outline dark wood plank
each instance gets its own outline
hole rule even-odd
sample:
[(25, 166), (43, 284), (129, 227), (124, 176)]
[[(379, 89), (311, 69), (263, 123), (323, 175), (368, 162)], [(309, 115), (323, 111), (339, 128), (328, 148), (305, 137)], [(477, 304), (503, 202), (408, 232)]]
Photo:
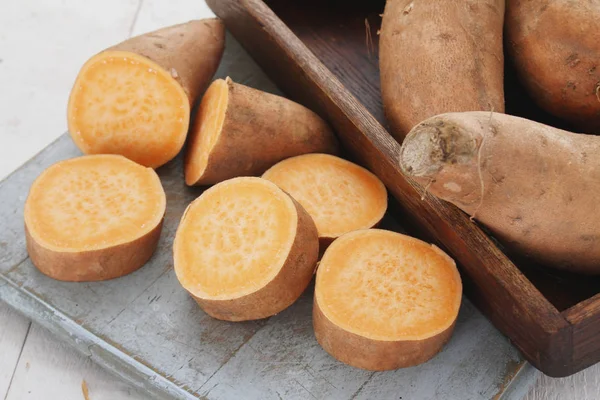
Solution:
[(583, 369), (596, 363), (600, 358), (600, 340), (598, 340), (598, 334), (600, 331), (600, 294), (599, 294), (582, 302), (563, 312), (563, 314), (569, 323), (573, 325), (572, 335), (573, 347), (573, 357), (572, 362), (577, 370)]
[[(339, 58), (333, 71), (327, 68), (315, 53), (334, 55), (333, 47), (320, 47), (321, 39), (308, 43), (313, 52), (260, 0), (207, 0), (209, 5), (225, 22), (228, 28), (285, 93), (326, 117), (335, 128), (347, 149), (363, 164), (379, 176), (397, 200), (406, 220), (418, 228), (423, 237), (443, 247), (460, 263), (467, 291), (473, 301), (484, 311), (497, 327), (506, 333), (532, 363), (547, 374), (557, 376), (574, 372), (565, 361), (571, 357), (570, 326), (558, 311), (520, 271), (486, 234), (463, 213), (454, 207), (427, 195), (422, 198), (422, 188), (402, 175), (397, 163), (398, 145), (373, 114), (380, 118), (383, 114), (372, 109), (380, 106), (373, 98), (379, 94), (373, 89), (362, 89), (363, 76), (370, 76), (362, 63)], [(288, 13), (302, 15), (302, 10), (311, 6), (299, 7), (296, 2), (273, 2), (274, 7), (290, 7)], [(304, 19), (298, 29), (311, 33), (311, 21)], [(331, 21), (321, 27), (332, 30), (345, 28)], [(327, 32), (312, 33), (305, 37), (331, 37)], [(358, 46), (355, 58), (364, 59)], [(334, 11), (345, 13), (346, 7), (338, 7)], [(323, 5), (328, 6), (332, 3), (324, 0)], [(342, 80), (355, 83), (345, 85)], [(373, 111), (372, 115), (363, 103)], [(353, 51), (346, 54), (352, 58)], [(352, 93), (346, 86), (354, 88)], [(346, 41), (353, 36), (349, 34)]]

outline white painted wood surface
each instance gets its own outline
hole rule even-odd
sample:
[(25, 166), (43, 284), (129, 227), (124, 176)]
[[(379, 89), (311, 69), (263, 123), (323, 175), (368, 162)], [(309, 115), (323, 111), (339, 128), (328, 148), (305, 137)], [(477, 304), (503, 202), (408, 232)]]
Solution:
[[(67, 0), (51, 2), (40, 0), (22, 0), (18, 1), (3, 1), (0, 10), (0, 178), (5, 176), (35, 154), (66, 130), (66, 104), (70, 88), (79, 68), (88, 57), (100, 50), (131, 35), (191, 19), (212, 16), (211, 10), (200, 0), (99, 0), (89, 1)], [(136, 392), (55, 339), (43, 330), (0, 304), (0, 399), (10, 400), (25, 399), (83, 399), (81, 385), (84, 378), (88, 384), (90, 400), (145, 399), (144, 395)], [(557, 399), (590, 400), (600, 399), (600, 366), (595, 366), (572, 377), (555, 380), (542, 375), (525, 400)]]

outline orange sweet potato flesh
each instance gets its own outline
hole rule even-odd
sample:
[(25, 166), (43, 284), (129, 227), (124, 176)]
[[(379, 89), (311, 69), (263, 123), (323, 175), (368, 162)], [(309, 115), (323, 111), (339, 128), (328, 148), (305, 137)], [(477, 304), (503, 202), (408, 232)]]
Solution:
[(188, 207), (181, 220), (174, 243), (174, 266), (177, 277), (181, 284), (192, 296), (203, 310), (214, 318), (231, 321), (251, 320), (269, 317), (288, 307), (302, 294), (312, 278), (318, 255), (318, 237), (315, 225), (304, 209), (288, 195), (271, 182), (256, 177), (243, 177), (224, 181), (207, 190)]
[(224, 49), (224, 28), (222, 22), (216, 19), (194, 21), (169, 27), (129, 39), (94, 56), (88, 60), (79, 73), (70, 95), (68, 109), (68, 124), (71, 135), (78, 147), (86, 154), (120, 154), (145, 166), (156, 168), (166, 163), (177, 155), (185, 142), (190, 122), (190, 110), (199, 95), (204, 91), (217, 68)]
[(456, 205), (484, 225), (507, 246), (552, 267), (588, 274), (600, 274), (600, 215), (598, 208), (600, 189), (600, 138), (594, 135), (576, 134), (517, 117), (487, 112), (468, 112), (443, 114), (424, 121), (413, 129), (403, 144), (400, 156), (400, 164), (405, 174), (418, 181), (432, 194)]
[(600, 129), (600, 31), (598, 27), (598, 19), (600, 15), (600, 1), (546, 0), (507, 0), (506, 25), (507, 50), (514, 64), (522, 82), (539, 105), (547, 111), (571, 122), (580, 129), (590, 133), (598, 133)]
[(55, 164), (43, 172), (32, 185), (25, 206), (24, 213), (27, 249), (33, 264), (43, 273), (55, 279), (69, 281), (93, 281), (111, 279), (130, 273), (141, 267), (151, 256), (156, 248), (160, 234), (166, 205), (166, 197), (158, 177), (152, 169), (144, 167), (118, 155), (92, 155), (66, 160)]
[(239, 176), (248, 176), (259, 175), (276, 163), (284, 159), (302, 154), (318, 152), (334, 154), (338, 152), (338, 142), (330, 128), (318, 115), (303, 106), (285, 98), (261, 91), (236, 83), (228, 79), (213, 81), (203, 98), (191, 132), (185, 160), (185, 177), (187, 185), (208, 185)]
[(444, 112), (490, 110), (504, 113), (504, 62), (502, 36), (505, 0), (429, 0), (425, 1), (405, 0), (387, 0), (383, 16), (379, 45), (382, 99), (386, 116), (391, 126), (391, 134), (401, 142), (412, 127), (427, 118)]
[(263, 174), (263, 178), (272, 181), (292, 196), (304, 207), (315, 222), (320, 237), (322, 250), (332, 241), (343, 234), (354, 230), (371, 228), (377, 225), (383, 217), (387, 208), (387, 194), (385, 186), (376, 176), (367, 170), (353, 163), (335, 156), (326, 154), (307, 154), (284, 160), (273, 166)]
[(410, 237), (393, 232), (376, 229), (353, 231), (338, 238), (325, 252), (317, 272), (314, 300), (313, 320), (316, 339), (326, 351), (339, 360), (355, 367), (377, 371), (388, 370), (420, 364), (435, 356), (451, 336), (461, 303), (462, 283), (453, 260), (436, 247)]

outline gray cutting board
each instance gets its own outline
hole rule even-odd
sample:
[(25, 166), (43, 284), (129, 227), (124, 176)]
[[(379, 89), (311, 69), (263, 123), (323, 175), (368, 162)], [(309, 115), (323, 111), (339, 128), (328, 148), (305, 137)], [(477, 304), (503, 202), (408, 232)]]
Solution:
[[(124, 278), (98, 283), (70, 283), (55, 281), (39, 273), (30, 262), (25, 249), (22, 212), (29, 186), (39, 173), (54, 162), (81, 155), (66, 133), (0, 184), (0, 299), (51, 331), (106, 368), (157, 398), (212, 399), (461, 399), (520, 398), (536, 376), (518, 351), (464, 298), (454, 336), (443, 351), (431, 361), (421, 366), (394, 371), (374, 373), (353, 368), (338, 362), (323, 351), (314, 338), (311, 319), (312, 286), (292, 307), (269, 319), (243, 323), (232, 323), (215, 320), (207, 316), (179, 285), (172, 269), (171, 245), (178, 222), (186, 206), (201, 193), (201, 189), (191, 189), (184, 186), (181, 157), (158, 170), (167, 195), (167, 210), (159, 248), (146, 266)], [(231, 75), (232, 79), (274, 92), (273, 86), (234, 40), (228, 37), (228, 47), (219, 76)]]

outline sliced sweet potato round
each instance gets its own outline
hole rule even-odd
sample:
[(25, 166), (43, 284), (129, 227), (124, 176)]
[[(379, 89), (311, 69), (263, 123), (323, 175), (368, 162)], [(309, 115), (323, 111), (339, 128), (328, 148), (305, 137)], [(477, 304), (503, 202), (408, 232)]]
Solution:
[(411, 366), (427, 361), (438, 353), (451, 336), (460, 307), (462, 288), (461, 280), (453, 260), (439, 249), (417, 239), (390, 231), (371, 229), (351, 232), (335, 240), (324, 254), (317, 272), (314, 301), (313, 320), (316, 338), (323, 348), (335, 358), (352, 366), (370, 370), (387, 370)]
[(24, 214), (27, 248), (31, 261), (43, 273), (55, 279), (69, 281), (94, 281), (114, 278), (130, 273), (141, 267), (151, 256), (156, 248), (160, 235), (166, 204), (166, 197), (159, 179), (154, 170), (144, 167), (118, 155), (94, 155), (75, 158), (59, 162), (46, 169), (33, 183), (26, 201)]
[(242, 177), (224, 181), (208, 189), (188, 207), (181, 220), (174, 243), (174, 265), (176, 274), (180, 282), (205, 312), (215, 318), (232, 321), (259, 319), (274, 315), (291, 305), (303, 292), (312, 278), (318, 255), (318, 237), (316, 228), (310, 217), (302, 207), (274, 184), (264, 179), (252, 177)]
[(178, 154), (186, 139), (190, 118), (190, 110), (197, 97), (207, 86), (219, 63), (224, 47), (224, 30), (222, 22), (216, 19), (208, 19), (180, 24), (135, 37), (95, 55), (86, 62), (79, 73), (70, 95), (68, 107), (68, 127), (74, 142), (85, 154), (119, 154), (145, 166), (156, 168), (166, 163)]
[(367, 170), (355, 164), (335, 156), (324, 154), (307, 154), (282, 161), (272, 167), (263, 174), (263, 178), (272, 181), (288, 193), (302, 205), (313, 219), (317, 227), (323, 248), (327, 246), (331, 241), (345, 233), (355, 230), (371, 228), (378, 224), (385, 214), (387, 207), (387, 194), (385, 186), (377, 177)]
[(187, 185), (208, 185), (239, 176), (255, 176), (261, 174), (274, 164), (289, 157), (316, 152), (334, 154), (338, 152), (338, 142), (327, 123), (316, 114), (305, 107), (288, 99), (238, 84), (229, 79), (214, 81), (204, 95), (192, 128), (186, 151), (185, 170), (185, 177)]

